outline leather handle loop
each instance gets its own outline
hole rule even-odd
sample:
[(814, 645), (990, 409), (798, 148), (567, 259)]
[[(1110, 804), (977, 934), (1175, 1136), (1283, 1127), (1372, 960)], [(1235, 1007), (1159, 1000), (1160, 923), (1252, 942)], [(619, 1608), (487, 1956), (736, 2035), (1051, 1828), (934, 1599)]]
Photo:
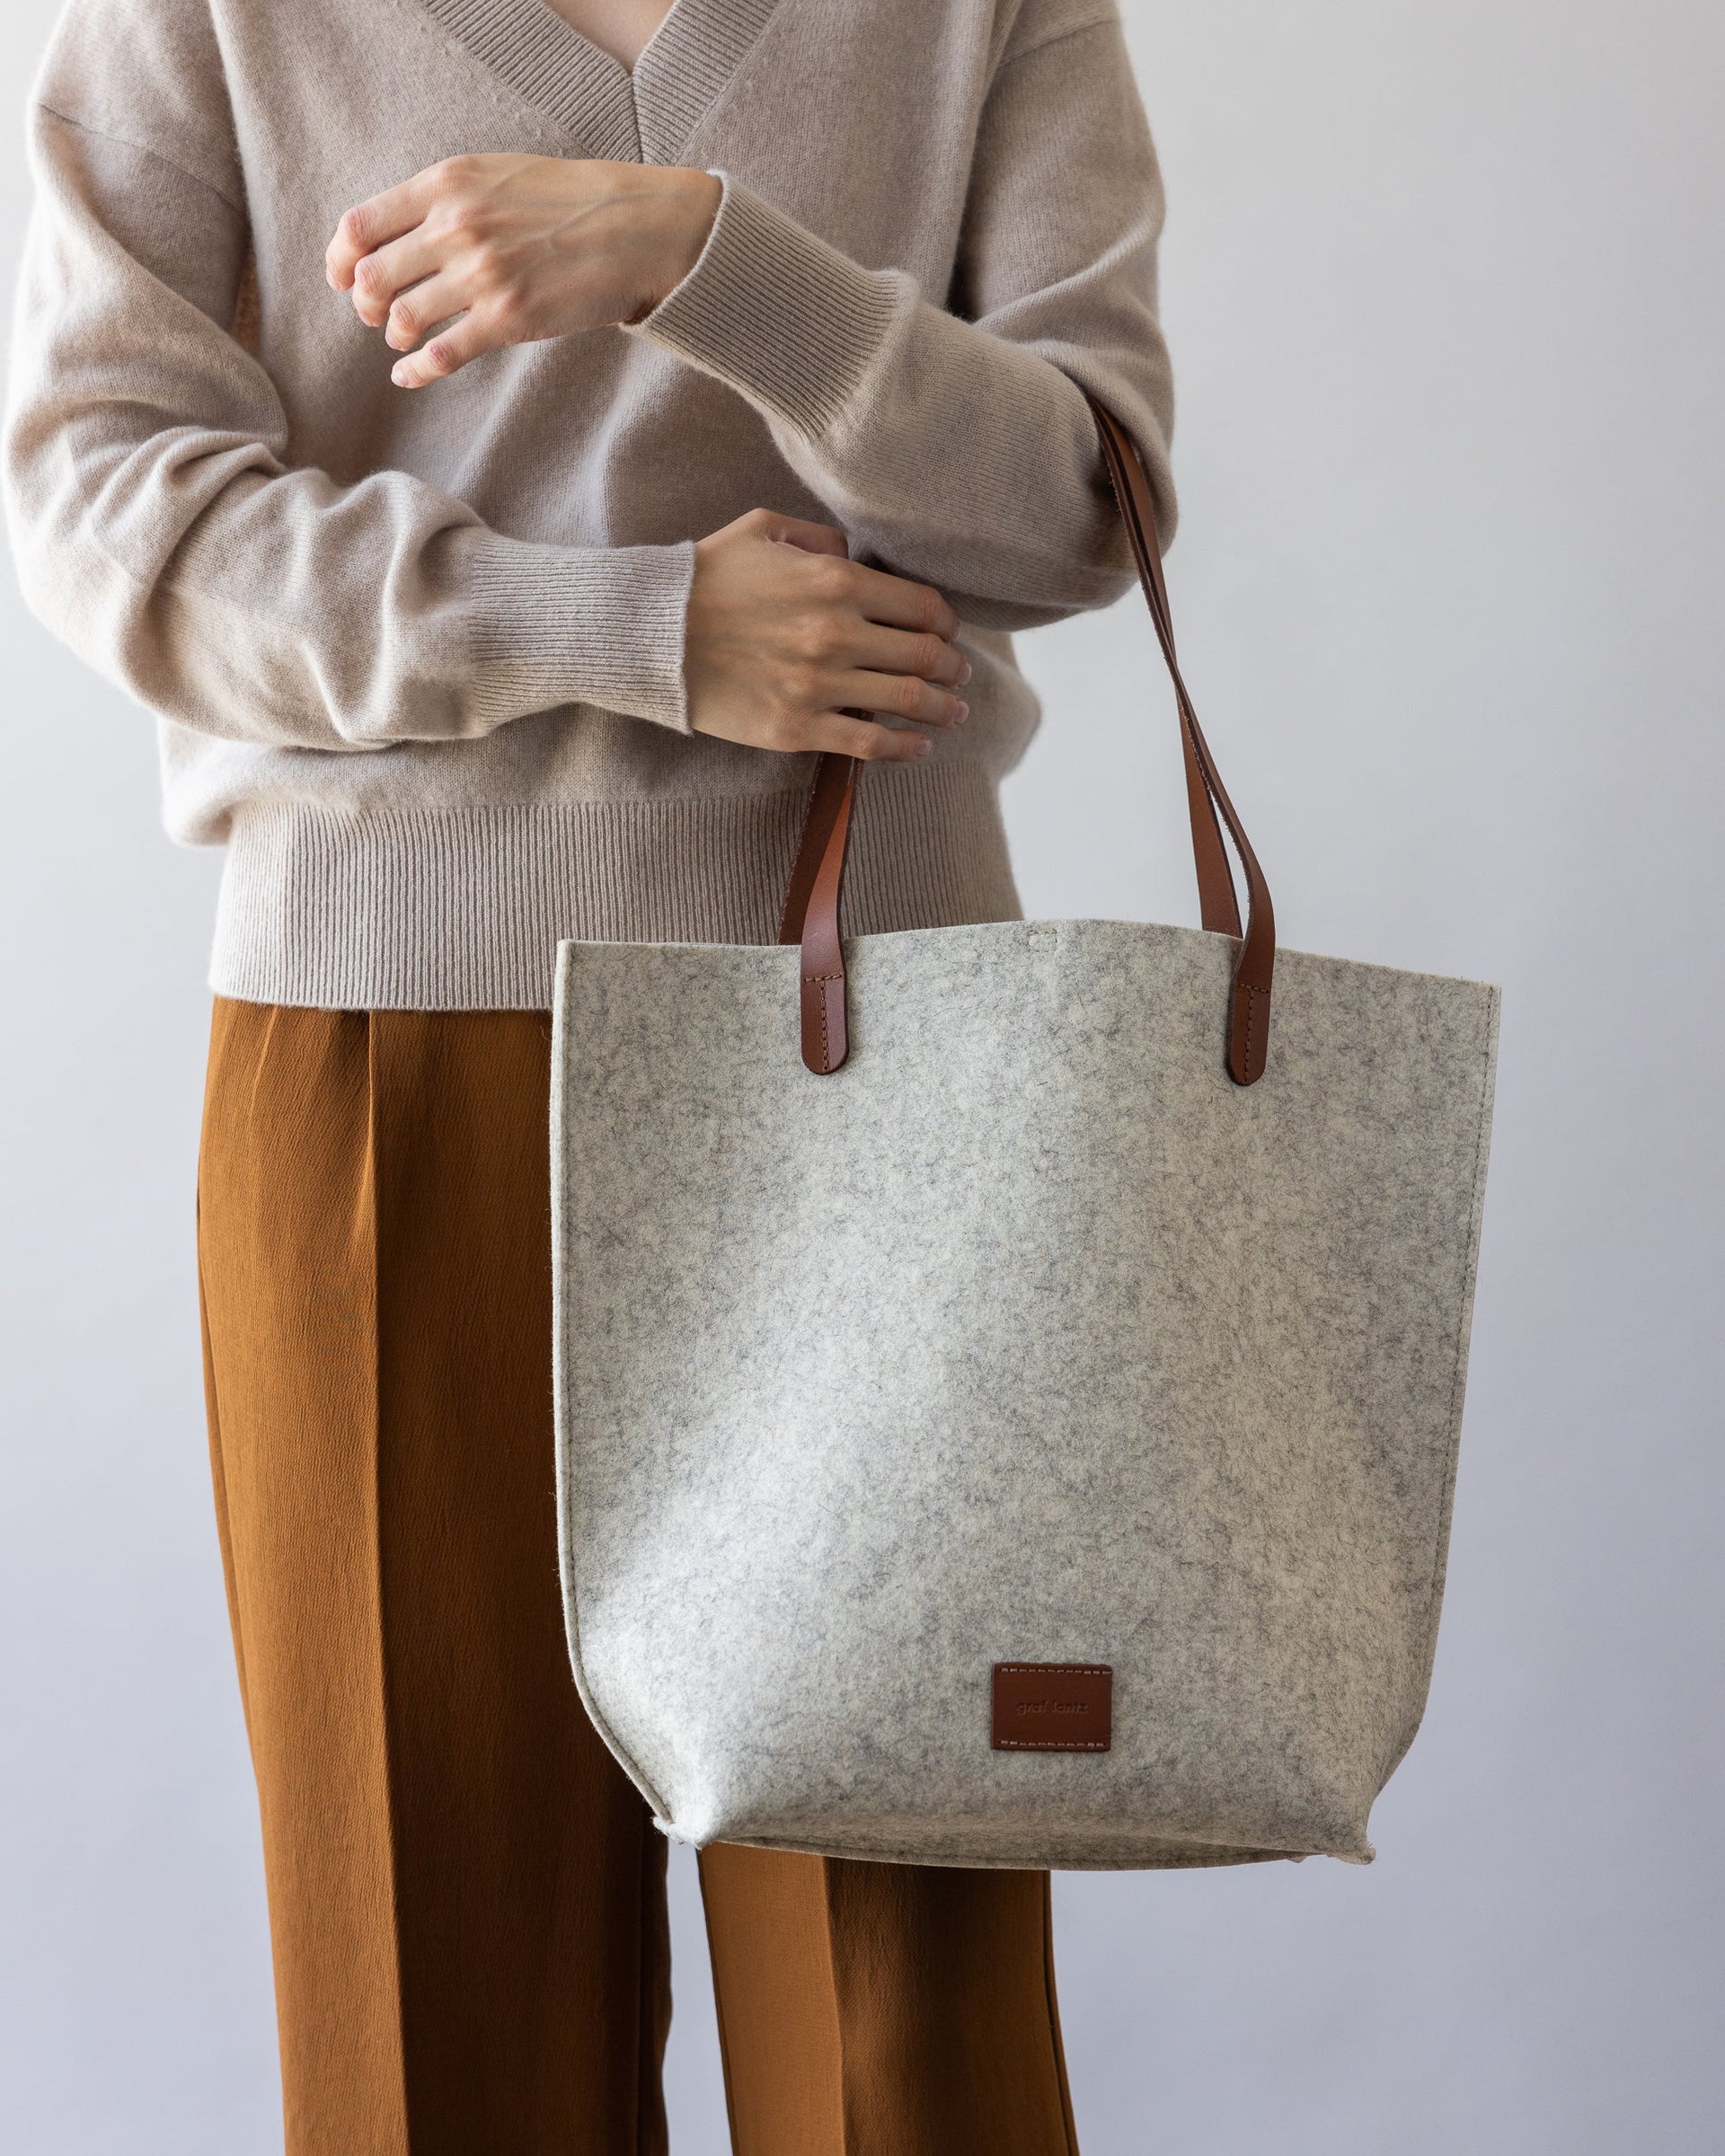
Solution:
[[(1253, 849), (1217, 772), (1179, 667), (1148, 482), (1132, 438), (1110, 411), (1086, 392), (1101, 439), (1104, 464), (1123, 520), (1141, 586), (1175, 691), (1187, 779), (1189, 812), (1203, 927), (1242, 939), (1234, 975), (1226, 1056), (1229, 1073), (1241, 1086), (1250, 1085), (1261, 1076), (1267, 1061), (1275, 950), (1274, 913), (1268, 885)], [(1243, 938), (1237, 897), (1221, 831), (1224, 825), (1233, 840), (1246, 878), (1247, 915)]]
[[(1257, 1082), (1266, 1065), (1275, 951), (1274, 908), (1257, 857), (1217, 773), (1180, 671), (1148, 482), (1135, 445), (1118, 420), (1085, 392), (1097, 424), (1105, 467), (1125, 526), (1138, 578), (1175, 691), (1181, 727), (1190, 827), (1203, 927), (1241, 940), (1233, 978), (1225, 1058), (1230, 1075), (1243, 1087)], [(860, 765), (848, 756), (823, 753), (818, 759), (780, 923), (778, 941), (801, 944), (801, 1058), (811, 1072), (825, 1075), (841, 1067), (848, 1052), (846, 986), (838, 910)], [(1247, 911), (1243, 935), (1236, 889), (1222, 833), (1225, 826), (1245, 873)]]
[(844, 869), (861, 765), (856, 758), (825, 752), (819, 755), (779, 927), (779, 944), (801, 944), (801, 1035), (802, 1061), (811, 1072), (823, 1076), (841, 1067), (848, 1053), (846, 981), (838, 917)]
[(1202, 927), (1239, 938), (1242, 932), (1233, 875), (1195, 740), (1197, 720), (1179, 668), (1151, 496), (1137, 448), (1106, 409), (1090, 399), (1102, 447), (1104, 464), (1124, 524), (1141, 588), (1176, 692)]

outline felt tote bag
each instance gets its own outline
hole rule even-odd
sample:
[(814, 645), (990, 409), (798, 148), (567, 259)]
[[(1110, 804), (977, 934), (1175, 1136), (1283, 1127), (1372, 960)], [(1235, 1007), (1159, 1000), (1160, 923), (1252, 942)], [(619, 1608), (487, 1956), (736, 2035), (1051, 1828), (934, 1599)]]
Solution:
[[(1487, 986), (1276, 950), (1269, 893), (1180, 684), (1146, 484), (1128, 438), (1099, 411), (1104, 449), (1180, 707), (1205, 927), (1011, 922), (839, 939), (838, 902), (857, 769), (845, 758), (820, 764), (778, 947), (562, 944), (554, 1024), (553, 1180), (558, 1480), (567, 1629), (579, 1688), (599, 1730), (670, 1836), (936, 1864), (1093, 1868), (1216, 1864), (1320, 1852), (1367, 1860), (1367, 1813), (1422, 1716), (1443, 1579), (1493, 1081), (1498, 996)], [(1242, 932), (1218, 814), (1243, 865), (1251, 909)]]

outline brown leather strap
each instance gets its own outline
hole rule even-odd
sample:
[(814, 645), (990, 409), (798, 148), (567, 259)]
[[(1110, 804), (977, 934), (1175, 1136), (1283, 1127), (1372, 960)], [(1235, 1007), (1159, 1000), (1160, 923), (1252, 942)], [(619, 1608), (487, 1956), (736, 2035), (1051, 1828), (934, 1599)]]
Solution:
[(848, 1052), (846, 984), (839, 926), (839, 902), (860, 763), (845, 755), (823, 754), (819, 756), (779, 927), (780, 944), (801, 944), (801, 1026), (802, 1060), (809, 1070), (823, 1076), (841, 1067)]
[[(1111, 413), (1086, 393), (1098, 426), (1104, 463), (1126, 528), (1133, 559), (1177, 697), (1201, 922), (1207, 930), (1241, 938), (1233, 981), (1225, 1060), (1235, 1082), (1250, 1086), (1263, 1074), (1267, 1056), (1275, 950), (1274, 912), (1261, 866), (1215, 766), (1179, 667), (1149, 486), (1134, 443)], [(839, 1068), (847, 1055), (845, 979), (838, 925), (838, 906), (859, 766), (849, 757), (823, 754), (818, 762), (780, 925), (780, 943), (801, 943), (801, 1036), (803, 1062), (820, 1075)], [(1233, 874), (1222, 834), (1224, 826), (1234, 844), (1246, 879), (1247, 909), (1243, 937)]]
[(1148, 484), (1135, 446), (1106, 409), (1091, 400), (1101, 437), (1105, 466), (1121, 514), (1139, 579), (1175, 689), (1180, 719), (1190, 829), (1199, 895), (1201, 924), (1206, 930), (1239, 937), (1241, 925), (1232, 871), (1195, 740), (1201, 738), (1178, 666), (1169, 605)]
[(1217, 824), (1218, 817), (1234, 843), (1247, 881), (1247, 918), (1234, 976), (1227, 1050), (1227, 1067), (1237, 1083), (1247, 1086), (1261, 1076), (1267, 1058), (1275, 951), (1274, 914), (1268, 886), (1252, 847), (1217, 773), (1179, 668), (1148, 483), (1133, 441), (1111, 413), (1086, 393), (1098, 426), (1106, 466), (1127, 530), (1138, 575), (1176, 694), (1188, 777), (1189, 808), (1203, 926), (1223, 933), (1240, 934), (1236, 895)]

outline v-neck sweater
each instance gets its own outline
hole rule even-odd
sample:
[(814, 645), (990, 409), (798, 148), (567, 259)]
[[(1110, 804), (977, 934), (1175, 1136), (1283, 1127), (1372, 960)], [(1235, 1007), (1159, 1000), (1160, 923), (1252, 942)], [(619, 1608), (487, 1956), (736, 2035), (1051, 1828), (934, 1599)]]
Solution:
[[(860, 796), (845, 910), (853, 932), (1013, 917), (1018, 910), (996, 794), (1038, 721), (1010, 635), (1119, 596), (1129, 576), (1080, 384), (1119, 412), (1146, 454), (1168, 535), (1171, 377), (1154, 311), (1161, 182), (1112, 0), (678, 0), (632, 73), (532, 0), (71, 0), (40, 75), (31, 135), (37, 195), (16, 319), (5, 465), (7, 507), (25, 594), (45, 622), (158, 716), (167, 824), (179, 839), (226, 846), (210, 980), (228, 997), (336, 1008), (544, 1008), (558, 938), (771, 941), (811, 763), (692, 733), (683, 676), (694, 542), (757, 506), (841, 526), (856, 556), (941, 588), (962, 620), (971, 717), (917, 764), (871, 765)], [(721, 179), (721, 208), (694, 268), (641, 323), (509, 349), (411, 395), (390, 385), (391, 353), (323, 278), (323, 247), (344, 209), (454, 154), (502, 151), (700, 166)]]

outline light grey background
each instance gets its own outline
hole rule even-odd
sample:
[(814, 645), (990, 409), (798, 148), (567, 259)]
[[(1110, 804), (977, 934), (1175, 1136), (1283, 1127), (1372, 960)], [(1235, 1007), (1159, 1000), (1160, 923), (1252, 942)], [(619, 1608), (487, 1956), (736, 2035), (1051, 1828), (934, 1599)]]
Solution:
[[(1296, 946), (1498, 980), (1506, 990), (1501, 1086), (1446, 1623), (1426, 1731), (1375, 1816), (1380, 1862), (1059, 1882), (1060, 1977), (1080, 2125), (1089, 2156), (1696, 2156), (1720, 2147), (1721, 1108), (1721, 535), (1724, 16), (1714, 0), (1126, 1), (1171, 190), (1164, 303), (1182, 390), (1176, 458), (1187, 506), (1171, 575), (1189, 673)], [(155, 831), (150, 726), (39, 632), (6, 590), (4, 618), (4, 1188), (0, 1764), (0, 2142), (13, 2156), (261, 2156), (279, 2146), (266, 1942), (255, 1831), (207, 1490), (193, 1298), (191, 1197), (214, 860), (172, 853)], [(1026, 641), (1049, 720), (1008, 801), (1030, 909), (1191, 920), (1171, 721), (1142, 615), (1133, 606)], [(678, 2156), (714, 2156), (725, 2145), (690, 1866), (678, 1861), (679, 2010), (671, 2073)], [(19, 96), (52, 13), (48, 0), (13, 0), (0, 59)], [(4, 153), (0, 233), (14, 247), (24, 189), (16, 142)]]

